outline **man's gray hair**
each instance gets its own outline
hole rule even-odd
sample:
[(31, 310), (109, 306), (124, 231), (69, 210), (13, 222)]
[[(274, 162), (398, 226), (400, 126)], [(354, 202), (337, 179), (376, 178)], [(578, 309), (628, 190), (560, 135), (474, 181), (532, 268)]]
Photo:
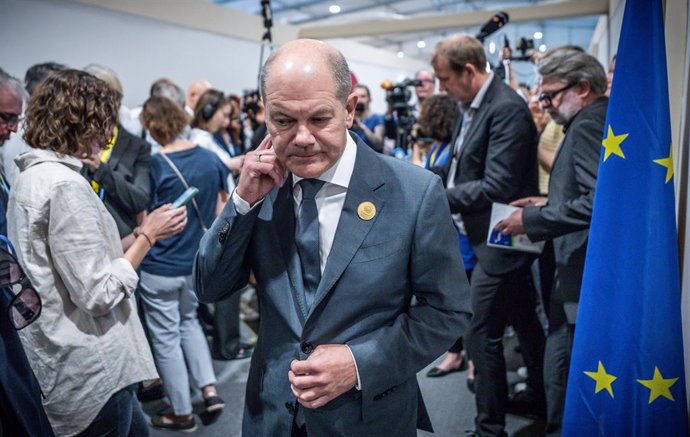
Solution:
[(604, 94), (607, 88), (607, 77), (603, 67), (596, 58), (591, 55), (576, 50), (562, 49), (555, 49), (539, 61), (538, 66), (539, 74), (544, 78), (563, 80), (570, 84), (578, 83), (584, 81), (588, 82), (593, 92), (597, 94)]
[(167, 79), (155, 81), (150, 90), (150, 96), (160, 96), (168, 98), (175, 102), (183, 108), (185, 107), (185, 96), (184, 92), (178, 85)]
[[(348, 64), (345, 58), (340, 51), (331, 47), (326, 56), (329, 66), (333, 73), (333, 77), (335, 88), (335, 95), (344, 105), (352, 89), (352, 81)], [(277, 57), (281, 56), (280, 49), (271, 55), (264, 64), (261, 70), (260, 77), (260, 91), (262, 100), (266, 102), (266, 84), (271, 71), (272, 65)]]
[(111, 88), (119, 93), (122, 98), (123, 95), (123, 88), (121, 83), (116, 73), (109, 67), (98, 64), (89, 64), (82, 70), (92, 75), (105, 82)]
[(26, 93), (20, 81), (5, 71), (0, 67), (0, 90), (6, 87), (11, 89), (24, 101), (26, 97)]

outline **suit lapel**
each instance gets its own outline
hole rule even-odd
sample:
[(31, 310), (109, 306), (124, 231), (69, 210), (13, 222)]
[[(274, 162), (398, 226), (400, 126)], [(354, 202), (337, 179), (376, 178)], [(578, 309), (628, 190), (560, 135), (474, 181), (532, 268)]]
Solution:
[(468, 148), (464, 146), (469, 143), (472, 138), (476, 133), (479, 126), (485, 125), (484, 120), (487, 117), (488, 109), (495, 94), (498, 79), (494, 76), (485, 94), (479, 107), (474, 113), (470, 124), (464, 135), (463, 141), (463, 145), (458, 156), (458, 160), (463, 155)]
[(277, 197), (275, 201), (273, 213), (274, 221), (276, 225), (282, 254), (285, 261), (288, 275), (292, 288), (292, 294), (298, 307), (298, 313), (300, 320), (303, 326), (308, 312), (303, 291), (304, 288), (300, 261), (296, 249), (294, 236), (295, 230), (294, 203), (292, 189), (293, 185), (292, 176), (290, 174), (283, 185), (278, 191)]
[[(342, 212), (340, 216), (333, 243), (312, 307), (312, 312), (332, 289), (354, 256), (372, 227), (379, 217), (384, 206), (384, 200), (376, 194), (376, 190), (384, 184), (377, 154), (357, 138), (357, 154), (353, 171)], [(367, 220), (360, 218), (357, 211), (359, 206), (363, 202), (372, 202), (377, 210), (373, 219)]]

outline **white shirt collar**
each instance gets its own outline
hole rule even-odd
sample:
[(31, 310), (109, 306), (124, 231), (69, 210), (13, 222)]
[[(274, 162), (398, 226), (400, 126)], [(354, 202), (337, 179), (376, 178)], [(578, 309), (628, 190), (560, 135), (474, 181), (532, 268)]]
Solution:
[(487, 79), (482, 86), (475, 96), (469, 107), (470, 108), (475, 110), (479, 108), (485, 96), (494, 76), (494, 72), (490, 71)]
[[(346, 144), (343, 153), (336, 163), (322, 174), (316, 178), (325, 182), (339, 186), (347, 189), (353, 172), (357, 151), (357, 145), (348, 132), (346, 132)], [(293, 188), (302, 178), (293, 173)]]

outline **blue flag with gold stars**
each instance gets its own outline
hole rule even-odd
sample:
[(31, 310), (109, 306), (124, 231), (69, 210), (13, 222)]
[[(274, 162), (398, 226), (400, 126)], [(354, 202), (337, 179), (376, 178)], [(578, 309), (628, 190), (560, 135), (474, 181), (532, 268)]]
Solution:
[(599, 170), (567, 391), (563, 428), (563, 436), (688, 436), (681, 324), (680, 293), (670, 121), (663, 20), (661, 0), (627, 0), (608, 111)]

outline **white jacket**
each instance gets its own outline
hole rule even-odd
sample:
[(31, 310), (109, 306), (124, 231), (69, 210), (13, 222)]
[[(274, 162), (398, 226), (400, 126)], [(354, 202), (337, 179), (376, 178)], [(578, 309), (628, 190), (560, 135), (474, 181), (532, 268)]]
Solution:
[(56, 435), (69, 436), (84, 430), (114, 393), (132, 384), (158, 376), (136, 309), (133, 294), (139, 278), (129, 262), (125, 260), (115, 222), (88, 183), (80, 174), (81, 162), (74, 157), (60, 156), (49, 150), (33, 149), (15, 158), (20, 171), (10, 194), (8, 209), (8, 232), (22, 266), (33, 285), (42, 298), (43, 310), (37, 321), (19, 333), (29, 361), (45, 395), (44, 406)]

